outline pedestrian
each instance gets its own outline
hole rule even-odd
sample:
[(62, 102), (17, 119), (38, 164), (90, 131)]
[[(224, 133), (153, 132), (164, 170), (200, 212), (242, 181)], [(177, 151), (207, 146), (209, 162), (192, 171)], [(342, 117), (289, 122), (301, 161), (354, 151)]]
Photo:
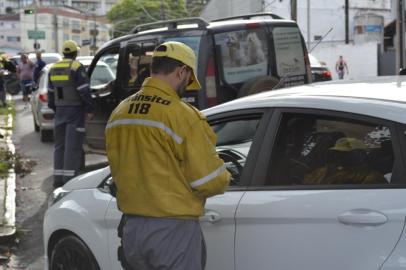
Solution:
[(21, 62), (18, 64), (17, 69), (17, 76), (20, 82), (20, 87), (22, 91), (23, 94), (24, 108), (28, 108), (29, 97), (31, 89), (33, 78), (33, 76), (34, 64), (29, 60), (27, 55), (23, 53), (20, 57)]
[(33, 79), (34, 83), (33, 88), (34, 89), (38, 87), (39, 77), (40, 79), (40, 73), (42, 69), (46, 66), (46, 64), (42, 59), (42, 53), (39, 51), (36, 52), (36, 56), (37, 62), (36, 60), (35, 67), (33, 73)]
[(48, 99), (48, 106), (55, 111), (54, 124), (55, 149), (54, 152), (54, 187), (61, 186), (78, 174), (84, 157), (82, 156), (85, 131), (84, 125), (86, 120), (90, 120), (93, 116), (93, 107), (89, 84), (89, 79), (83, 65), (79, 62), (75, 60), (77, 56), (79, 48), (74, 41), (69, 40), (64, 42), (63, 47), (63, 51), (64, 59), (54, 64), (51, 68), (49, 74)]
[(348, 67), (348, 66), (345, 60), (344, 60), (342, 55), (340, 55), (338, 61), (337, 60), (335, 68), (340, 80), (344, 79), (344, 74), (346, 69), (347, 76), (349, 72)]
[(107, 154), (113, 180), (117, 188), (117, 201), (119, 209), (123, 212), (122, 224), (119, 228), (119, 236), (122, 232), (122, 248), (119, 252), (122, 263), (125, 258), (127, 269), (170, 270), (204, 270), (206, 253), (204, 241), (198, 218), (203, 215), (205, 200), (209, 197), (225, 192), (228, 186), (230, 175), (215, 149), (216, 137), (202, 114), (196, 108), (180, 99), (186, 90), (197, 90), (201, 88), (196, 76), (196, 58), (192, 49), (182, 43), (170, 41), (162, 44), (155, 49), (152, 56), (151, 76), (144, 81), (140, 91), (121, 102), (111, 115), (106, 128), (106, 144)]

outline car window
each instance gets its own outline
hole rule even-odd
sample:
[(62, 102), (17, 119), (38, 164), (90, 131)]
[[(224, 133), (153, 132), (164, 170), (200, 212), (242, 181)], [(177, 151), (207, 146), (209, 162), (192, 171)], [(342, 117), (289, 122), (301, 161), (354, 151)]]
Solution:
[(116, 70), (117, 62), (113, 59), (118, 59), (118, 48), (113, 48), (110, 50), (105, 52), (98, 58), (95, 66), (94, 67), (90, 76), (90, 81), (91, 89), (96, 90), (101, 92), (106, 91), (110, 91), (111, 93), (116, 77)]
[(287, 114), (283, 115), (278, 129), (273, 152), (271, 156), (271, 162), (266, 185), (286, 186), (293, 185), (344, 185), (368, 185), (381, 184), (388, 185), (392, 183), (392, 173), (395, 161), (391, 135), (389, 128), (383, 125), (350, 119), (316, 115), (298, 114)]
[(226, 83), (231, 84), (235, 84), (242, 83), (250, 79), (268, 74), (268, 45), (266, 32), (262, 29), (244, 29), (246, 30), (232, 31), (221, 33), (215, 35), (215, 43), (218, 48), (220, 48), (222, 69)]
[(217, 143), (216, 148), (220, 158), (222, 158), (227, 168), (232, 175), (232, 180), (231, 185), (239, 185), (240, 178), (245, 165), (260, 119), (259, 115), (251, 118), (237, 119), (230, 119), (211, 122), (210, 124), (217, 137)]
[(273, 34), (273, 39), (275, 50), (276, 64), (277, 68), (277, 72), (280, 77), (289, 76), (297, 76), (306, 74), (305, 65), (305, 60), (303, 47), (300, 30), (295, 27), (275, 27), (272, 32)]
[(124, 69), (125, 73), (125, 78), (123, 82), (124, 88), (127, 89), (129, 94), (139, 90), (143, 82), (146, 78), (150, 76), (150, 66), (152, 58), (152, 54), (154, 47), (150, 47), (149, 49), (145, 48), (141, 50), (137, 44), (133, 44), (128, 46), (126, 52), (126, 57), (124, 61), (126, 68)]

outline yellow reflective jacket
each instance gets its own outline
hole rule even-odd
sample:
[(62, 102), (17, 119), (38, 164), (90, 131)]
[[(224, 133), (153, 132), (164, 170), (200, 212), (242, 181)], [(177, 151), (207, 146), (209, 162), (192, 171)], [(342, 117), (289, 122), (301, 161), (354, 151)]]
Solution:
[(145, 80), (140, 91), (121, 102), (111, 115), (106, 128), (106, 148), (113, 179), (117, 187), (117, 200), (120, 210), (127, 214), (155, 217), (197, 218), (203, 214), (204, 203), (206, 198), (218, 194), (224, 193), (228, 186), (230, 176), (223, 162), (218, 156), (215, 148), (216, 136), (207, 123), (206, 118), (194, 107), (182, 101), (171, 87), (161, 80), (152, 77)]

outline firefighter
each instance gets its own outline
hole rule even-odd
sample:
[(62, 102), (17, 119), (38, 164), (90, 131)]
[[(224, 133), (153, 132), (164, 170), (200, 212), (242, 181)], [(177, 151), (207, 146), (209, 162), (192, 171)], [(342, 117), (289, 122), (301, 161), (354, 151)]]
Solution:
[(201, 88), (196, 76), (196, 59), (193, 50), (183, 43), (170, 41), (163, 43), (153, 51), (151, 67), (151, 76), (144, 81), (140, 91), (121, 102), (111, 115), (106, 128), (106, 147), (113, 180), (117, 188), (117, 201), (119, 208), (123, 213), (122, 236), (122, 251), (126, 261), (125, 269), (196, 270), (203, 270), (206, 256), (204, 241), (198, 218), (203, 215), (205, 200), (209, 197), (225, 192), (228, 186), (230, 175), (223, 162), (216, 153), (216, 136), (209, 126), (204, 116), (195, 108), (180, 98), (186, 90), (197, 90)]
[(83, 161), (83, 152), (82, 148), (85, 132), (84, 124), (85, 120), (90, 120), (93, 116), (93, 107), (89, 84), (89, 80), (84, 67), (81, 63), (75, 60), (77, 56), (79, 48), (74, 41), (69, 40), (64, 42), (63, 47), (63, 51), (64, 59), (54, 64), (51, 68), (49, 74), (48, 106), (55, 111), (54, 128), (55, 145), (54, 156), (54, 187), (60, 187), (73, 177), (77, 175)]

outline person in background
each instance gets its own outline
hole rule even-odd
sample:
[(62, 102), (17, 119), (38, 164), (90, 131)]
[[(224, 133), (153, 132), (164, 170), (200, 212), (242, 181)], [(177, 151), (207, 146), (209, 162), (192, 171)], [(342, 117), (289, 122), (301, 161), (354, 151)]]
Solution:
[(20, 57), (21, 61), (17, 67), (17, 76), (20, 82), (21, 89), (23, 94), (24, 108), (28, 108), (29, 97), (32, 85), (33, 79), (33, 73), (34, 67), (35, 65), (29, 60), (27, 55), (22, 53)]
[(54, 156), (54, 187), (58, 187), (63, 185), (68, 181), (79, 173), (83, 160), (83, 145), (85, 133), (85, 120), (89, 120), (93, 118), (93, 112), (94, 108), (91, 95), (89, 79), (84, 66), (79, 61), (75, 60), (77, 56), (79, 48), (73, 40), (64, 41), (63, 48), (64, 59), (52, 65), (49, 73), (48, 104), (49, 108), (55, 111), (54, 126), (55, 145)]
[(346, 69), (346, 72), (347, 76), (349, 72), (348, 67), (348, 66), (345, 60), (344, 61), (342, 54), (341, 56), (340, 54), (339, 59), (336, 63), (336, 64), (335, 68), (340, 80), (344, 79), (344, 75), (345, 71)]
[(39, 79), (41, 70), (46, 66), (46, 64), (42, 59), (42, 53), (39, 51), (36, 52), (36, 56), (37, 62), (36, 60), (35, 67), (33, 73), (33, 80), (34, 82), (33, 89), (37, 88), (38, 86)]

